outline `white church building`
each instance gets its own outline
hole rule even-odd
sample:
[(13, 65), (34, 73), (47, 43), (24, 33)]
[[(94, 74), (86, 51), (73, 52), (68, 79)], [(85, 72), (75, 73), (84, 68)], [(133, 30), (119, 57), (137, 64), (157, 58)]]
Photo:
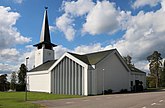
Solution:
[(27, 73), (27, 85), (28, 91), (44, 92), (58, 94), (81, 95), (94, 95), (103, 93), (103, 91), (110, 89), (114, 92), (118, 92), (121, 90), (126, 89), (130, 91), (132, 86), (135, 85), (135, 81), (138, 80), (143, 82), (143, 87), (146, 88), (146, 76), (145, 72), (143, 72), (137, 69), (130, 69), (125, 62), (122, 57), (116, 49), (107, 50), (88, 54), (81, 55), (73, 53), (68, 52), (63, 55), (57, 60), (54, 59), (54, 52), (53, 47), (58, 46), (52, 43), (51, 43), (48, 20), (47, 9), (45, 9), (44, 17), (41, 34), (39, 43), (35, 45), (36, 49), (35, 56), (35, 67)]

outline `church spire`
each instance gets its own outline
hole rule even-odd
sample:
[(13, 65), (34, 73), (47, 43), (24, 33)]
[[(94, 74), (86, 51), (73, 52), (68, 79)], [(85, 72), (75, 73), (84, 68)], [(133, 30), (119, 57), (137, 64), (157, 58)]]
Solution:
[(51, 43), (50, 34), (49, 29), (48, 16), (48, 12), (47, 11), (48, 7), (45, 7), (44, 17), (42, 27), (40, 38), (40, 42), (38, 42), (40, 43), (33, 45), (39, 49), (41, 49), (43, 46), (43, 44), (46, 49), (51, 49), (56, 46), (58, 45), (56, 45)]
[(51, 43), (50, 40), (49, 26), (48, 21), (47, 8), (46, 6), (45, 9), (45, 10), (43, 22), (42, 29), (40, 37), (40, 42), (44, 42)]

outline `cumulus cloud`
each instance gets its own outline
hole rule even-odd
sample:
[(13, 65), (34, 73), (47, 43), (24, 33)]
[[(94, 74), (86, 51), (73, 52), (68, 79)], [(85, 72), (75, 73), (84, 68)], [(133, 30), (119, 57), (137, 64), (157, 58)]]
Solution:
[(81, 16), (87, 13), (93, 8), (94, 4), (95, 3), (91, 1), (93, 0), (76, 0), (78, 1), (64, 2), (63, 4), (63, 8), (66, 14), (67, 13), (72, 14), (72, 15)]
[(133, 4), (132, 6), (134, 9), (148, 5), (152, 7), (156, 6), (157, 4), (161, 2), (161, 0), (136, 0)]
[(73, 52), (80, 54), (83, 54), (95, 52), (102, 50), (104, 49), (102, 48), (100, 43), (96, 43), (96, 44), (85, 45), (81, 45), (76, 47)]
[(72, 41), (74, 39), (75, 33), (76, 32), (74, 28), (73, 27), (73, 22), (74, 20), (67, 14), (63, 14), (62, 16), (56, 19), (56, 25), (58, 29), (62, 31), (65, 35), (65, 36), (68, 41)]
[(68, 41), (72, 41), (74, 39), (76, 31), (74, 28), (74, 18), (77, 17), (82, 16), (88, 13), (92, 8), (94, 6), (94, 2), (91, 1), (93, 0), (79, 0), (75, 1), (72, 1), (68, 2), (68, 1), (63, 2), (62, 8), (64, 12), (64, 14), (58, 18), (56, 20), (56, 24), (57, 28), (63, 32), (65, 36)]
[(76, 31), (74, 27), (74, 22), (77, 17), (81, 17), (85, 18), (85, 23), (83, 24), (81, 29), (82, 33), (88, 33), (92, 35), (101, 34), (108, 34), (110, 35), (116, 32), (121, 29), (124, 21), (130, 12), (127, 12), (121, 11), (118, 9), (116, 7), (115, 3), (112, 3), (106, 0), (102, 1), (97, 1), (95, 4), (93, 1), (89, 0), (78, 0), (76, 1), (64, 2), (62, 8), (64, 10), (64, 14), (58, 18), (57, 17), (56, 24), (57, 28), (62, 31), (65, 35), (66, 39), (70, 41), (74, 39)]
[(11, 12), (11, 8), (9, 7), (0, 6), (0, 26), (1, 24), (0, 29), (0, 49), (9, 47), (13, 45), (20, 44), (22, 44), (27, 43), (31, 41), (31, 39), (23, 36), (18, 32), (16, 27), (13, 26), (17, 23), (16, 22), (20, 16), (19, 13), (15, 12)]
[(61, 57), (64, 53), (70, 51), (70, 50), (66, 48), (61, 45), (58, 45), (58, 46), (54, 48), (55, 54), (55, 59), (57, 59)]
[(10, 7), (8, 7), (0, 6), (0, 26), (1, 24), (0, 29), (0, 73), (7, 73), (9, 72), (16, 71), (18, 67), (22, 61), (21, 60), (23, 53), (23, 52), (18, 50), (18, 49), (12, 47), (14, 47), (19, 44), (23, 44), (27, 43), (31, 41), (31, 38), (26, 37), (22, 36), (20, 32), (19, 33), (16, 27), (15, 28), (16, 23), (20, 16), (20, 14), (16, 12), (12, 12)]
[[(140, 60), (145, 59), (146, 59), (147, 55), (151, 54), (154, 50), (157, 50), (162, 53), (165, 58), (164, 48), (165, 44), (163, 40), (165, 40), (165, 24), (163, 21), (162, 23), (164, 16), (165, 18), (165, 12), (160, 9), (159, 11), (153, 12), (144, 13), (143, 11), (139, 12), (137, 16), (132, 16), (132, 17), (128, 22), (128, 24), (126, 32), (122, 40), (118, 41), (114, 46), (120, 49), (122, 53), (125, 53), (129, 50), (134, 56), (135, 57)], [(126, 49), (128, 50), (125, 50)]]
[(108, 1), (101, 1), (103, 2), (98, 1), (96, 5), (94, 7), (89, 13), (89, 14), (87, 15), (86, 22), (83, 26), (83, 32), (87, 32), (93, 35), (104, 33), (106, 33), (110, 34), (114, 33), (118, 30), (120, 29), (120, 25), (119, 20), (120, 12), (115, 8), (115, 4)]
[(0, 75), (5, 74), (11, 73), (12, 72), (16, 72), (17, 69), (18, 71), (18, 67), (15, 65), (8, 64), (0, 63), (0, 67), (1, 71), (0, 69)]

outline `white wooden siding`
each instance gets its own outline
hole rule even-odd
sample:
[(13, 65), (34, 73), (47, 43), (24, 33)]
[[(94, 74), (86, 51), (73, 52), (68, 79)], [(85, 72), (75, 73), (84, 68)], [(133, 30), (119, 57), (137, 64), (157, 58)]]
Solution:
[(58, 94), (62, 94), (79, 95), (85, 95), (83, 90), (84, 86), (83, 80), (84, 78), (82, 74), (83, 74), (84, 67), (83, 67), (67, 57), (64, 57), (52, 71), (51, 73), (52, 75), (51, 79), (52, 77), (51, 83), (52, 87), (51, 89), (52, 93)]
[(116, 53), (112, 55), (109, 55), (100, 62), (97, 65), (96, 63), (97, 75), (97, 93), (99, 94), (103, 92), (103, 88), (105, 90), (112, 89), (114, 93), (115, 92), (119, 92), (121, 89), (125, 89), (130, 90), (129, 83), (129, 72), (123, 64)]
[(34, 72), (32, 72), (26, 75), (29, 76), (27, 78), (28, 84), (27, 82), (27, 87), (28, 91), (35, 91), (42, 92), (46, 92), (50, 93), (50, 74), (49, 73), (45, 73), (39, 72), (36, 74), (30, 74)]

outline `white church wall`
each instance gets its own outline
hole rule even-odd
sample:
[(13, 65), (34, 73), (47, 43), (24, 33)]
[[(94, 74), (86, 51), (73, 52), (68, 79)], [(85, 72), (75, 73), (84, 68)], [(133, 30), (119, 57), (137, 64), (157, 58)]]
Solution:
[(144, 89), (146, 89), (146, 74), (144, 73), (135, 72), (131, 72), (131, 81), (133, 81), (133, 85), (135, 85), (135, 80), (138, 80), (143, 82), (143, 84), (142, 84)]
[(35, 67), (39, 66), (40, 65), (49, 60), (54, 60), (54, 50), (47, 49), (41, 48), (43, 49), (39, 49), (35, 51)]
[(27, 73), (28, 78), (27, 81), (27, 87), (28, 91), (31, 91), (44, 92), (50, 93), (50, 73), (49, 73), (46, 71), (41, 71), (39, 72), (31, 72)]
[(42, 59), (43, 55), (43, 49), (39, 49), (35, 51), (35, 67), (36, 67), (42, 64), (43, 62), (43, 57)]
[(129, 84), (129, 72), (123, 64), (119, 58), (116, 54), (111, 54), (109, 55), (97, 64), (96, 63), (97, 75), (97, 92), (98, 94), (102, 93), (103, 90), (107, 90), (110, 89), (114, 91), (112, 92), (118, 92), (122, 89), (126, 89), (128, 90), (130, 89)]
[(54, 50), (47, 49), (43, 49), (43, 63), (49, 60), (54, 60)]

